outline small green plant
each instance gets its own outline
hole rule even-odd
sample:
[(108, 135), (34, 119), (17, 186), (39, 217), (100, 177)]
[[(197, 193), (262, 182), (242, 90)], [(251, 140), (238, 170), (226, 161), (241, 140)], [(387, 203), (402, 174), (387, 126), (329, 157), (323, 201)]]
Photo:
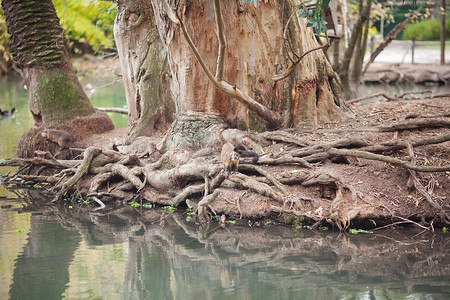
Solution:
[(42, 187), (38, 184), (34, 184), (32, 187), (35, 189), (39, 189)]
[(321, 228), (320, 226), (320, 230), (327, 230), (330, 228), (326, 226), (322, 226)]
[(442, 229), (443, 233), (447, 233), (450, 229), (446, 227), (443, 227)]
[(236, 220), (227, 220), (226, 223), (229, 224), (236, 224)]
[(128, 203), (133, 207), (136, 208), (141, 206), (141, 204), (133, 201), (133, 202)]
[(74, 207), (70, 205), (69, 204), (68, 208), (71, 209)]
[(150, 208), (153, 206), (149, 204), (143, 204), (142, 207), (146, 208)]
[(295, 228), (296, 230), (305, 229), (312, 230), (312, 227), (307, 225), (303, 225), (299, 224), (301, 225), (296, 225)]
[(349, 229), (348, 232), (352, 234), (367, 233), (374, 233), (371, 231), (369, 231), (361, 229)]
[(29, 184), (22, 184), (22, 187), (25, 188), (31, 188), (31, 185)]
[(307, 25), (308, 27), (312, 26), (317, 34), (327, 30), (325, 18), (325, 10), (331, 0), (316, 0), (316, 4), (314, 9), (309, 9), (302, 3), (296, 6), (298, 10), (298, 18), (308, 18)]
[(170, 206), (165, 206), (162, 208), (170, 211), (176, 210), (175, 209), (175, 208), (169, 205)]
[(19, 234), (20, 233), (23, 233), (25, 230), (21, 228), (17, 230)]

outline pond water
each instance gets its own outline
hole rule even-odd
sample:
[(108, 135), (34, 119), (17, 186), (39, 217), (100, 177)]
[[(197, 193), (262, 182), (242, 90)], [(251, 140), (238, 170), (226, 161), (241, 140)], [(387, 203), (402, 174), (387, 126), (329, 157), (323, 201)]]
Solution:
[[(38, 190), (31, 189), (8, 191), (0, 184), (0, 299), (247, 299), (450, 299), (450, 234), (439, 230), (433, 235), (409, 229), (402, 229), (354, 235), (328, 231), (314, 231), (270, 224), (249, 224), (243, 220), (220, 228), (213, 221), (208, 225), (200, 225), (181, 208), (172, 212), (126, 206), (119, 203), (113, 212), (93, 211), (84, 204), (64, 203), (58, 206), (38, 206), (46, 196)], [(21, 134), (33, 125), (27, 104), (28, 96), (20, 80), (2, 80), (0, 82), (0, 108), (5, 109), (14, 106), (19, 110), (15, 117), (0, 119), (0, 158), (15, 157), (15, 149)], [(110, 106), (123, 107), (125, 102), (120, 82), (96, 89), (92, 99), (94, 106)], [(122, 115), (112, 114), (116, 126), (126, 126), (126, 120)], [(0, 167), (0, 175), (15, 170)], [(95, 80), (96, 86), (104, 85)]]

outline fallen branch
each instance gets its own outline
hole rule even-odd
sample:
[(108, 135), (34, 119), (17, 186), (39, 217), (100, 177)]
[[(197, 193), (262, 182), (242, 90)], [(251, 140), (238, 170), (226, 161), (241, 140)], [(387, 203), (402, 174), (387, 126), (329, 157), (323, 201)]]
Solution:
[(79, 165), (81, 161), (69, 160), (63, 160), (49, 159), (38, 157), (32, 158), (18, 158), (12, 159), (0, 160), (0, 166), (23, 166), (35, 165), (46, 166), (56, 168), (61, 168), (63, 169), (75, 167)]
[[(375, 152), (383, 152), (387, 151), (398, 150), (406, 148), (405, 143), (399, 142), (391, 142), (381, 145), (373, 145), (364, 147), (359, 149), (360, 151)], [(450, 140), (450, 133), (446, 133), (438, 136), (427, 137), (420, 139), (416, 139), (412, 144), (414, 147), (426, 145), (437, 144), (446, 142)]]
[(423, 90), (425, 91), (411, 92), (413, 91), (409, 92), (405, 92), (402, 94), (398, 96), (396, 96), (397, 98), (402, 99), (406, 96), (409, 95), (418, 95), (428, 93), (433, 93), (433, 91), (431, 90)]
[(106, 112), (110, 112), (124, 114), (128, 114), (128, 109), (113, 107), (97, 107), (96, 109), (100, 111)]
[(396, 131), (416, 129), (425, 128), (450, 128), (450, 118), (427, 118), (425, 119), (414, 119), (408, 120), (401, 122), (388, 126), (380, 126), (376, 127), (377, 131), (384, 132), (391, 132)]
[(268, 140), (274, 140), (297, 145), (303, 147), (309, 146), (312, 144), (308, 141), (299, 139), (293, 135), (286, 132), (280, 131), (271, 132), (267, 131), (269, 132), (264, 132), (258, 135)]
[(22, 180), (34, 182), (39, 182), (44, 183), (44, 182), (53, 184), (57, 183), (60, 179), (60, 178), (53, 176), (47, 176), (29, 175), (19, 175), (19, 176)]
[(365, 100), (381, 96), (389, 100), (393, 101), (398, 99), (394, 97), (391, 97), (387, 95), (383, 92), (380, 92), (375, 94), (361, 97), (353, 99), (347, 100), (346, 102), (347, 104), (351, 104)]
[[(444, 117), (446, 118), (433, 118), (411, 119), (406, 120), (387, 126), (367, 127), (346, 129), (346, 131), (353, 132), (391, 132), (407, 130), (415, 129), (432, 128), (450, 128), (450, 118)], [(330, 129), (332, 130), (326, 130), (329, 132), (343, 132), (340, 130)]]
[(403, 217), (397, 216), (393, 216), (393, 218), (397, 218), (403, 221), (396, 222), (383, 226), (372, 229), (373, 230), (378, 230), (386, 228), (392, 226), (407, 223), (411, 223), (421, 228), (429, 231), (433, 231), (433, 227), (432, 226), (428, 227), (426, 227), (418, 223)]
[(373, 160), (383, 161), (389, 163), (402, 166), (408, 169), (423, 172), (445, 172), (450, 171), (450, 165), (444, 166), (422, 166), (414, 165), (408, 162), (395, 158), (378, 154), (363, 151), (332, 148), (327, 151), (333, 155), (350, 156), (364, 158), (368, 159)]

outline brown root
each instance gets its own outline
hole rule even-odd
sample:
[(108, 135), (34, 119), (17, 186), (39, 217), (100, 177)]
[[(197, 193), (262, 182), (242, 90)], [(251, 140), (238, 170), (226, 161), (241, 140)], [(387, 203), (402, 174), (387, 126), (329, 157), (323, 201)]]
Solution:
[[(56, 159), (49, 153), (39, 152), (37, 157), (25, 159), (15, 159), (0, 161), (0, 165), (21, 166), (20, 173), (1, 181), (12, 184), (19, 182), (47, 183), (56, 190), (53, 201), (72, 194), (96, 202), (95, 210), (108, 210), (112, 201), (140, 201), (176, 207), (189, 206), (196, 210), (200, 218), (204, 218), (210, 213), (224, 215), (228, 218), (267, 218), (286, 223), (306, 223), (312, 225), (330, 223), (343, 230), (355, 223), (364, 223), (368, 220), (378, 220), (378, 227), (394, 216), (410, 220), (412, 224), (419, 221), (410, 217), (416, 215), (425, 220), (447, 224), (450, 220), (445, 199), (449, 170), (448, 144), (450, 140), (448, 120), (444, 118), (414, 118), (392, 124), (378, 124), (367, 131), (359, 131), (356, 137), (351, 131), (323, 128), (311, 133), (287, 131), (266, 132), (259, 134), (230, 129), (217, 134), (215, 141), (211, 137), (208, 147), (193, 152), (177, 148), (168, 149), (163, 153), (159, 152), (161, 142), (145, 138), (129, 146), (116, 145), (108, 149), (90, 147), (82, 151), (82, 160), (69, 161)], [(223, 166), (219, 159), (220, 141), (232, 142), (237, 146), (258, 152), (261, 159), (255, 164), (242, 160), (237, 173), (228, 174), (222, 170)], [(427, 176), (435, 189), (433, 193), (422, 184)], [(410, 194), (407, 189), (409, 176), (417, 194)], [(43, 167), (57, 171), (52, 173), (40, 174)], [(434, 156), (426, 156), (423, 149), (432, 149)], [(28, 175), (24, 173), (37, 169), (39, 174)], [(402, 203), (409, 199), (414, 200), (407, 205)], [(420, 207), (422, 214), (414, 213)], [(409, 160), (404, 156), (407, 149)]]

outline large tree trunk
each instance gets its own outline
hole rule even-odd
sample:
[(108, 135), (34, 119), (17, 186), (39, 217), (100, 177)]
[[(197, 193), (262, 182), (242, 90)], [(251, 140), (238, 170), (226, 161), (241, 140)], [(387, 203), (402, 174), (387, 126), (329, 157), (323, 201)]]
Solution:
[(83, 90), (70, 63), (66, 49), (64, 35), (51, 0), (40, 1), (32, 0), (2, 0), (2, 7), (4, 11), (8, 30), (11, 36), (11, 47), (15, 65), (22, 74), (29, 92), (29, 99), (30, 109), (35, 121), (35, 128), (24, 134), (18, 148), (18, 156), (34, 156), (34, 150), (45, 144), (39, 134), (42, 128), (64, 128), (77, 139), (86, 134), (108, 130), (114, 128), (111, 120), (103, 113), (96, 113)]
[[(251, 5), (243, 5), (241, 1), (231, 1), (222, 7), (226, 44), (223, 80), (243, 91), (263, 105), (282, 116), (282, 127), (300, 127), (340, 119), (340, 108), (335, 104), (340, 102), (337, 86), (332, 69), (321, 51), (316, 51), (306, 55), (292, 75), (286, 79), (277, 82), (271, 78), (276, 74), (283, 73), (291, 63), (286, 55), (283, 38), (283, 30), (289, 19), (287, 38), (298, 55), (318, 46), (310, 28), (306, 28), (304, 20), (297, 19), (296, 15), (290, 18), (294, 11), (294, 5), (289, 1), (279, 1), (271, 0), (255, 8)], [(205, 74), (178, 26), (171, 23), (161, 1), (151, 0), (155, 21), (161, 40), (167, 51), (176, 110), (176, 119), (166, 142), (168, 147), (197, 148), (215, 142), (214, 134), (227, 126), (263, 130), (267, 128), (267, 123), (236, 100), (218, 90)], [(177, 10), (179, 14), (208, 68), (214, 73), (216, 67), (219, 43), (217, 36), (216, 21), (213, 1), (179, 2)], [(138, 41), (127, 38), (128, 43), (123, 43), (120, 47), (129, 49), (125, 53), (136, 53), (137, 58), (148, 52), (146, 47), (139, 49), (143, 36)], [(150, 20), (143, 26), (136, 26), (132, 30), (146, 30), (149, 36), (154, 36), (150, 28), (152, 24)], [(136, 72), (131, 62), (122, 65), (129, 73)], [(154, 59), (149, 51), (147, 60)], [(132, 87), (129, 96), (137, 89)], [(213, 131), (209, 139), (208, 130)], [(156, 60), (161, 60), (159, 52)], [(131, 78), (137, 77), (126, 75)]]
[(128, 139), (130, 142), (139, 136), (148, 136), (167, 131), (174, 118), (175, 107), (170, 91), (170, 73), (167, 62), (167, 54), (161, 42), (158, 31), (154, 24), (153, 12), (150, 0), (142, 1), (128, 1), (118, 0), (117, 5), (118, 11), (114, 26), (114, 33), (121, 64), (129, 113), (129, 124), (131, 128)]

